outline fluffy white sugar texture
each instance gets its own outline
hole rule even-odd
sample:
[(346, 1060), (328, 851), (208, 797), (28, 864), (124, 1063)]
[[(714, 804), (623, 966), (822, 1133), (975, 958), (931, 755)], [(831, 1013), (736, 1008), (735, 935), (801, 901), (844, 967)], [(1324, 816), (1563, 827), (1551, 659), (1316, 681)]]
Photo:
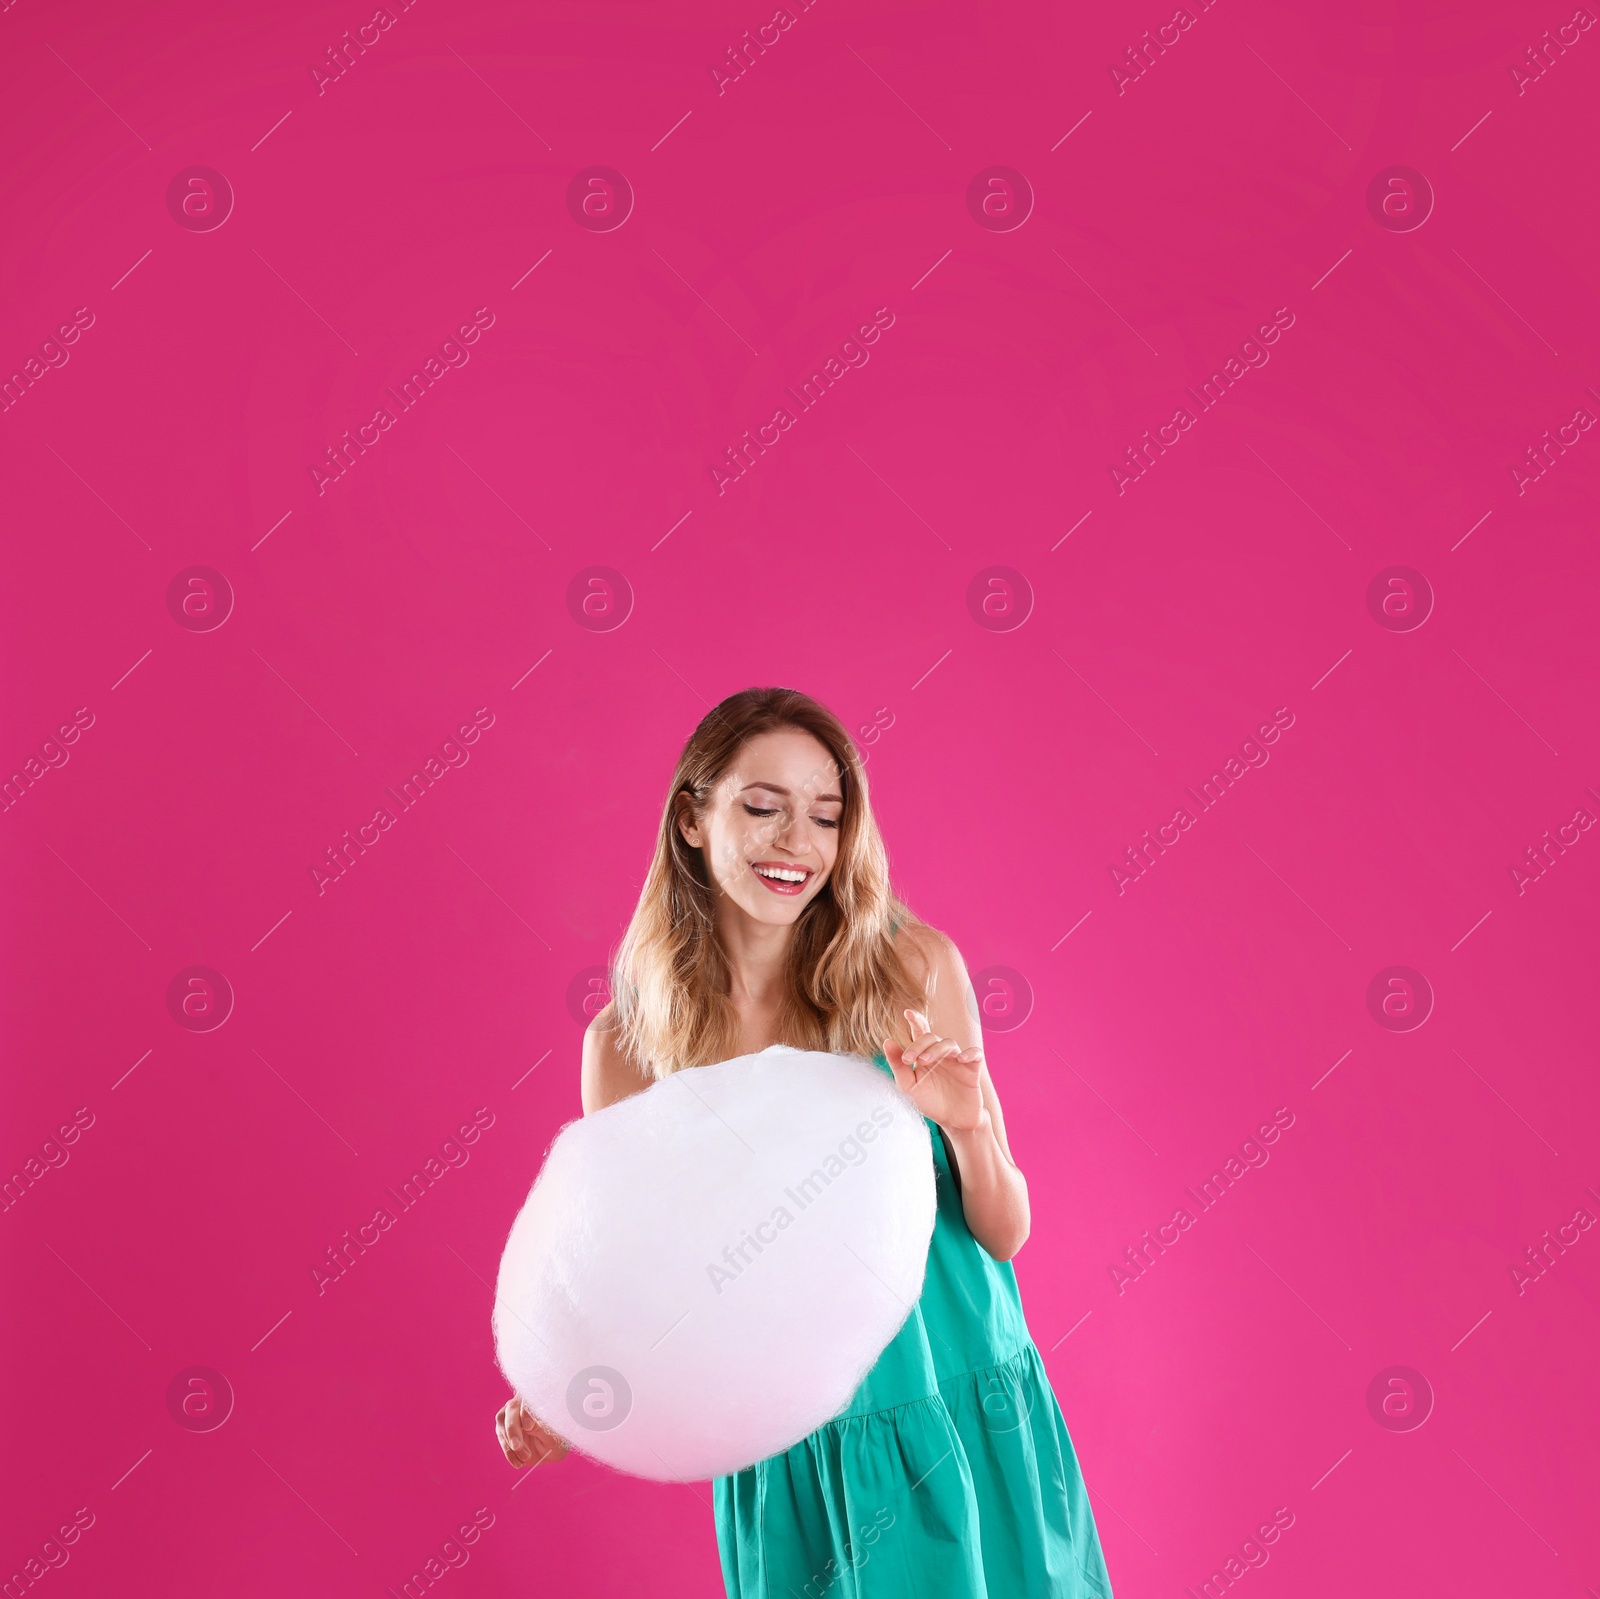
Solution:
[(656, 1480), (696, 1480), (737, 1471), (792, 1446), (842, 1410), (920, 1296), (937, 1202), (927, 1123), (888, 1075), (862, 1058), (773, 1046), (755, 1055), (684, 1071), (561, 1130), (509, 1235), (499, 1272), (493, 1323), (500, 1369), (539, 1419), (575, 1448), (619, 1470)]

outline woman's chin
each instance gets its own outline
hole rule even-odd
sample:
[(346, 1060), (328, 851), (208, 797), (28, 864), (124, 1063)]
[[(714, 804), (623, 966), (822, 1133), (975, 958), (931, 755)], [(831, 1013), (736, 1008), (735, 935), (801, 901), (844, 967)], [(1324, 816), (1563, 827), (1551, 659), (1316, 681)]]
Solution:
[(735, 901), (753, 920), (777, 926), (792, 925), (810, 899), (786, 899), (761, 890), (762, 898), (753, 901), (743, 896), (735, 897)]

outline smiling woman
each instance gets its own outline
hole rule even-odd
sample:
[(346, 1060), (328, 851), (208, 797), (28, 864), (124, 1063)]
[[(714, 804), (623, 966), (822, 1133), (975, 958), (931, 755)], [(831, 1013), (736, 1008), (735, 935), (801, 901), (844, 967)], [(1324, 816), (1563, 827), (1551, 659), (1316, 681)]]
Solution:
[(828, 711), (792, 689), (765, 689), (734, 696), (706, 717), (678, 760), (651, 865), (631, 924), (616, 956), (615, 1019), (619, 1052), (661, 1078), (680, 1068), (757, 1051), (774, 1040), (817, 1051), (849, 1050), (852, 1040), (883, 1041), (901, 1025), (900, 1010), (922, 993), (907, 953), (891, 938), (892, 929), (919, 921), (889, 887), (886, 850), (865, 798), (866, 776), (848, 736)]
[[(819, 865), (802, 859), (814, 844), (826, 867), (832, 866), (835, 849), (821, 838), (808, 837), (803, 825), (789, 816), (790, 809), (806, 812), (813, 831), (835, 832), (840, 824), (836, 808), (831, 814), (825, 807), (840, 807), (843, 799), (836, 793), (811, 793), (825, 781), (814, 769), (797, 789), (749, 774), (761, 760), (784, 762), (798, 754), (803, 762), (815, 754), (781, 733), (772, 733), (747, 753), (748, 769), (735, 769), (721, 786), (743, 814), (756, 819), (756, 826), (722, 827), (718, 860), (736, 873), (742, 861), (741, 850), (750, 842), (761, 848), (768, 838), (789, 833), (775, 844), (781, 855), (748, 861), (751, 870), (765, 880), (803, 885), (819, 874)], [(687, 824), (683, 833), (698, 849), (705, 846), (699, 825)]]
[[(896, 1202), (931, 1177), (936, 1202), (919, 1298), (890, 1295), (904, 1320), (839, 1411), (793, 1446), (714, 1479), (714, 1515), (729, 1599), (826, 1590), (849, 1566), (851, 1599), (1110, 1598), (1110, 1585), (1078, 1458), (1025, 1317), (1011, 1260), (1030, 1232), (1027, 1185), (1008, 1148), (1003, 1112), (984, 1057), (980, 1010), (956, 944), (918, 918), (890, 887), (887, 854), (871, 808), (861, 754), (837, 716), (792, 688), (755, 688), (731, 695), (701, 720), (678, 757), (640, 899), (612, 966), (612, 1000), (583, 1039), (582, 1096), (586, 1119), (700, 1067), (708, 1095), (728, 1065), (781, 1047), (868, 1059), (892, 1080), (891, 1103), (926, 1122), (927, 1148), (892, 1190)], [(797, 1304), (806, 1296), (777, 1237), (852, 1168), (844, 1145), (784, 1190), (767, 1235), (746, 1223), (724, 1257), (728, 1276), (759, 1262), (764, 1287)], [(571, 1446), (517, 1393), (496, 1416), (500, 1446), (517, 1467), (563, 1458)], [(893, 1207), (877, 1203), (859, 1212), (873, 1239), (894, 1236)], [(843, 1297), (830, 1288), (831, 1326), (856, 1326)], [(629, 1314), (638, 1317), (645, 1293), (631, 1278)], [(674, 1333), (681, 1340), (704, 1338), (703, 1319)], [(861, 1545), (881, 1534), (880, 1559), (866, 1560)], [(872, 1537), (861, 1531), (863, 1507), (876, 1506)], [(721, 1303), (747, 1305), (753, 1282)], [(774, 1370), (770, 1410), (785, 1378)]]

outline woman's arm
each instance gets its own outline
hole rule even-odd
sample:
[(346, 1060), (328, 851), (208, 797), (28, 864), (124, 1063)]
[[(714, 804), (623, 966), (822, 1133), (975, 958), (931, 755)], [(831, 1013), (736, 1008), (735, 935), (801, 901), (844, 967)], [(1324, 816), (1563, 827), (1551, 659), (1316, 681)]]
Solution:
[(976, 996), (959, 950), (947, 936), (929, 928), (918, 939), (927, 969), (927, 1028), (899, 1058), (929, 1069), (917, 1072), (918, 1083), (906, 1091), (946, 1133), (959, 1172), (964, 1215), (971, 1233), (996, 1260), (1009, 1260), (1021, 1247), (1030, 1232), (1030, 1208), (1026, 1181), (1010, 1154), (1001, 1106), (984, 1058), (981, 1021)]
[(613, 1004), (608, 1004), (590, 1023), (583, 1037), (580, 1083), (583, 1113), (587, 1115), (651, 1086), (654, 1079), (642, 1073), (615, 1047), (616, 1027)]

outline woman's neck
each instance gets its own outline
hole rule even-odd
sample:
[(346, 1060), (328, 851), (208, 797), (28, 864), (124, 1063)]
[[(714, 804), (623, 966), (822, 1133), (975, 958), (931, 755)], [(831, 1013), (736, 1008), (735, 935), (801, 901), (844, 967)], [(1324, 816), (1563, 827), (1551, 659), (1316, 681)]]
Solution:
[(723, 900), (718, 923), (719, 936), (730, 971), (730, 994), (741, 1015), (773, 1014), (781, 1003), (785, 969), (794, 926), (760, 922), (729, 901)]

